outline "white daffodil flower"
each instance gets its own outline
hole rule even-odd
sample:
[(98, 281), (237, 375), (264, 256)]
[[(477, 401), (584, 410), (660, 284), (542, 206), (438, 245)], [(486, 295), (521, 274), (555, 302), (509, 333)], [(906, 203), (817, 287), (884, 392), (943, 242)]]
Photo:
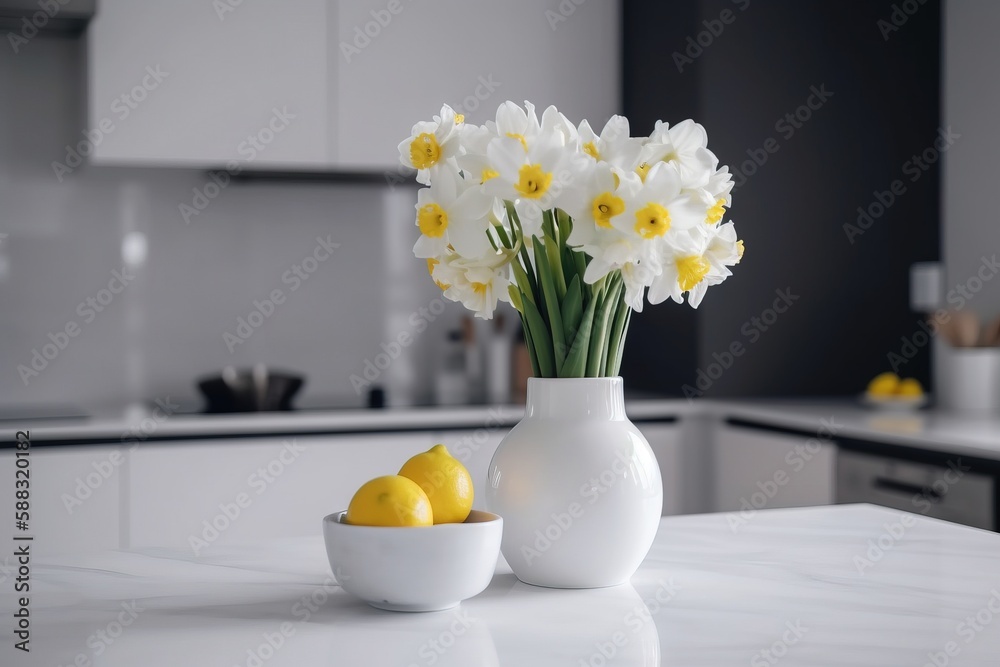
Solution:
[(660, 162), (651, 168), (644, 181), (623, 181), (632, 192), (625, 198), (628, 204), (625, 214), (611, 218), (611, 225), (625, 233), (633, 233), (648, 241), (664, 236), (670, 229), (689, 229), (703, 222), (707, 214), (705, 203), (701, 198), (682, 191), (680, 175), (673, 164)]
[(498, 137), (505, 137), (517, 140), (526, 152), (532, 140), (540, 134), (541, 127), (533, 105), (526, 101), (524, 109), (510, 101), (505, 101), (497, 110), (495, 125), (492, 129)]
[(424, 121), (416, 123), (411, 130), (411, 135), (398, 145), (401, 164), (417, 170), (417, 182), (424, 185), (430, 185), (432, 176), (448, 165), (449, 161), (460, 153), (461, 145), (457, 126), (462, 124), (450, 106), (443, 105), (440, 115), (434, 117), (433, 121)]
[(580, 123), (578, 131), (582, 151), (597, 161), (604, 161), (615, 167), (625, 170), (632, 171), (638, 166), (638, 159), (643, 146), (642, 139), (630, 137), (629, 121), (624, 117), (616, 114), (610, 118), (602, 130), (599, 136), (595, 134), (588, 121), (584, 120)]
[(509, 302), (508, 286), (511, 282), (509, 265), (514, 256), (513, 251), (501, 250), (490, 253), (481, 258), (473, 260), (461, 256), (457, 253), (449, 253), (440, 259), (430, 268), (432, 277), (443, 290), (443, 294), (447, 299), (462, 303), (466, 308), (475, 312), (475, 316), (482, 319), (491, 319), (499, 302)]
[(566, 151), (559, 136), (539, 135), (525, 152), (518, 139), (502, 136), (491, 140), (487, 150), (488, 161), (497, 170), (497, 176), (486, 181), (483, 187), (487, 193), (503, 200), (514, 201), (520, 221), (528, 237), (540, 233), (543, 211), (559, 207), (559, 197), (573, 181), (578, 165), (573, 165), (571, 159), (573, 154)]
[(648, 171), (659, 162), (668, 162), (675, 166), (681, 179), (681, 186), (686, 189), (702, 188), (707, 185), (718, 164), (718, 159), (707, 147), (707, 134), (702, 126), (689, 119), (672, 127), (658, 120), (647, 144), (643, 146), (636, 171), (644, 178)]
[(421, 189), (418, 193), (416, 222), (421, 234), (414, 247), (414, 253), (419, 258), (434, 258), (442, 256), (450, 244), (461, 256), (480, 257), (491, 247), (487, 233), (490, 223), (487, 216), (493, 203), (492, 199), (484, 194), (480, 185), (463, 180), (452, 168), (437, 173), (431, 187)]
[(602, 233), (606, 235), (615, 229), (611, 222), (614, 218), (625, 214), (627, 206), (625, 198), (630, 191), (638, 190), (642, 183), (638, 183), (633, 187), (621, 187), (622, 181), (630, 179), (639, 180), (636, 174), (612, 168), (610, 164), (602, 161), (593, 163), (577, 177), (561, 199), (562, 209), (572, 217), (573, 221), (572, 231), (567, 241), (570, 246), (593, 245)]

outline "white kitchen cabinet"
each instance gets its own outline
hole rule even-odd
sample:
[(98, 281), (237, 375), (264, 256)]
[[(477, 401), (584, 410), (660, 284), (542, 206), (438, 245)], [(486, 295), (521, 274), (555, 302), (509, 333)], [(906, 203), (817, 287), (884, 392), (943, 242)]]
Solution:
[(719, 423), (715, 431), (712, 462), (713, 492), (713, 511), (732, 512), (742, 510), (748, 513), (753, 510), (834, 504), (836, 464), (834, 444), (817, 436), (795, 435)]
[[(119, 547), (119, 509), (121, 472), (126, 460), (126, 448), (116, 444), (102, 446), (32, 447), (29, 457), (30, 506), (29, 513), (29, 530), (22, 532), (14, 528), (15, 481), (15, 449), (0, 450), (0, 475), (9, 513), (3, 522), (2, 538), (10, 545), (12, 535), (33, 535), (32, 552), (36, 555), (95, 552)], [(0, 557), (0, 573), (6, 562)]]
[(568, 0), (433, 0), (287, 0), (283, 2), (103, 0), (89, 30), (89, 121), (77, 152), (98, 164), (170, 165), (220, 168), (235, 160), (240, 169), (320, 169), (399, 172), (397, 146), (417, 120), (429, 120), (447, 102), (478, 124), (492, 117), (503, 100), (533, 101), (540, 110), (553, 103), (575, 121), (587, 117), (598, 131), (609, 116), (620, 111), (620, 3), (616, 1), (579, 3)]
[(97, 164), (136, 164), (222, 167), (232, 159), (245, 168), (276, 167), (313, 167), (328, 164), (333, 153), (330, 97), (335, 91), (334, 73), (326, 68), (329, 27), (328, 0), (285, 0), (278, 2), (179, 0), (102, 0), (88, 33), (89, 63), (89, 131), (93, 148), (92, 161)]
[(142, 444), (130, 457), (128, 539), (131, 547), (164, 546), (189, 549), (202, 555), (221, 545), (254, 542), (284, 537), (322, 534), (321, 521), (325, 515), (346, 508), (355, 491), (368, 479), (395, 473), (406, 459), (433, 446), (433, 437), (428, 433), (414, 433), (219, 439)]
[[(495, 117), (496, 107), (505, 100), (534, 102), (539, 112), (552, 103), (576, 123), (587, 117), (598, 131), (612, 114), (620, 112), (620, 4), (617, 0), (583, 3), (567, 0), (436, 0), (427, 3), (408, 0), (338, 1), (336, 70), (339, 90), (337, 105), (339, 163), (348, 168), (368, 169), (393, 168), (399, 163), (397, 146), (417, 120), (430, 120), (446, 102), (478, 125)], [(400, 10), (386, 22), (387, 6)], [(386, 25), (381, 27), (373, 17), (381, 16)], [(366, 40), (365, 29), (376, 35)]]

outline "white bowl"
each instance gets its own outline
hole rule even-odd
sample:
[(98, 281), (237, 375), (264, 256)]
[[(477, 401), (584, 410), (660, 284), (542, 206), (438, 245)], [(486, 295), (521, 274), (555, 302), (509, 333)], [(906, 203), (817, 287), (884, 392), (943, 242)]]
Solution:
[(345, 510), (324, 517), (323, 524), (328, 558), (336, 580), (345, 590), (377, 608), (395, 611), (434, 611), (448, 609), (481, 592), (489, 585), (496, 567), (500, 549), (503, 521), (499, 515), (473, 509), (465, 523), (442, 524), (425, 527), (380, 527), (351, 525), (344, 522)]
[(904, 412), (909, 412), (918, 410), (927, 405), (929, 401), (927, 395), (923, 394), (918, 396), (874, 396), (866, 392), (861, 397), (862, 403), (869, 407), (885, 411)]

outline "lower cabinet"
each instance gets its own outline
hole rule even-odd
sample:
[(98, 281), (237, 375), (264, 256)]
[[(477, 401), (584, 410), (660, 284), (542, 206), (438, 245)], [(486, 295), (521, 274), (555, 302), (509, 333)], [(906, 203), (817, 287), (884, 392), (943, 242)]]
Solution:
[[(25, 477), (23, 472), (16, 478), (17, 467), (15, 449), (0, 450), (0, 487), (6, 490), (7, 507), (12, 510), (8, 520), (3, 521), (0, 536), (9, 546), (13, 536), (33, 536), (31, 552), (38, 555), (101, 551), (120, 547), (120, 487), (122, 471), (127, 462), (127, 448), (116, 444), (102, 446), (52, 447), (35, 446), (30, 449), (27, 471), (29, 487), (27, 530), (21, 531), (15, 527), (13, 512), (17, 501), (15, 482)], [(9, 556), (0, 556), (0, 580), (6, 576)]]
[(132, 453), (128, 494), (127, 536), (130, 547), (164, 546), (190, 549), (193, 555), (204, 555), (227, 544), (246, 543), (322, 533), (322, 517), (346, 508), (355, 490), (372, 477), (395, 473), (407, 457), (429, 448), (434, 443), (430, 433), (408, 433), (213, 440), (146, 444)]
[(715, 430), (712, 457), (713, 502), (712, 511), (725, 512), (834, 504), (835, 498), (836, 450), (834, 443), (816, 436), (796, 435), (753, 428), (721, 424)]

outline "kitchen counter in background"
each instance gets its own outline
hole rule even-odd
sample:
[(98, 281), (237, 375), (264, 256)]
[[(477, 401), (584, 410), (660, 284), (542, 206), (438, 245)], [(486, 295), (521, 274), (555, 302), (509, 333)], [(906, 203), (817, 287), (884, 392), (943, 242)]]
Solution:
[[(256, 437), (282, 435), (333, 434), (453, 430), (512, 427), (523, 417), (522, 405), (499, 405), (254, 413), (217, 415), (187, 414), (162, 417), (153, 413), (135, 415), (129, 419), (27, 420), (19, 424), (15, 419), (0, 424), (0, 439), (5, 447), (11, 446), (16, 430), (30, 429), (32, 445), (124, 443), (229, 437)], [(852, 400), (719, 400), (646, 399), (626, 401), (629, 417), (636, 422), (675, 421), (690, 417), (784, 430), (807, 436), (832, 435), (990, 459), (1000, 461), (1000, 416), (969, 416), (935, 410), (908, 412), (886, 412), (862, 407)]]
[[(196, 558), (183, 549), (136, 549), (33, 561), (33, 664), (73, 664), (99, 645), (99, 663), (105, 667), (220, 664), (296, 665), (534, 665), (775, 665), (838, 665), (867, 666), (940, 664), (993, 665), (1000, 650), (1000, 560), (1000, 535), (865, 505), (760, 512), (737, 534), (724, 514), (664, 518), (650, 553), (628, 585), (592, 590), (551, 590), (517, 582), (502, 559), (490, 587), (452, 611), (410, 615), (376, 610), (346, 594), (332, 579), (321, 536), (220, 548)], [(5, 642), (0, 654), (16, 663), (12, 642)], [(5, 586), (0, 598), (9, 601), (13, 594)]]

